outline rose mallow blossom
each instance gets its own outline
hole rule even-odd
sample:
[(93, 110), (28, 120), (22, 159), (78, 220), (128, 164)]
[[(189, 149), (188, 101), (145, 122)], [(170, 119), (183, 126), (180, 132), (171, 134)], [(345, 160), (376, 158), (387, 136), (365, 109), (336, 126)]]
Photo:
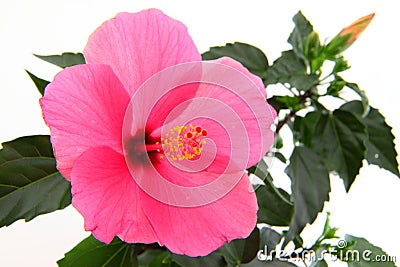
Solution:
[[(241, 74), (254, 86), (236, 93), (212, 84), (185, 84), (170, 91), (156, 102), (143, 124), (141, 113), (146, 102), (156, 94), (161, 87), (143, 88), (157, 73), (194, 62), (201, 63), (201, 57), (183, 24), (165, 15), (159, 10), (151, 9), (132, 14), (121, 13), (101, 25), (90, 37), (84, 51), (87, 64), (70, 67), (61, 71), (47, 87), (44, 96), (40, 101), (45, 121), (49, 127), (58, 169), (72, 185), (72, 204), (84, 217), (85, 229), (92, 232), (98, 240), (108, 243), (116, 236), (128, 243), (150, 243), (157, 242), (175, 253), (196, 256), (206, 255), (233, 239), (247, 237), (255, 227), (257, 219), (257, 201), (245, 169), (257, 163), (268, 150), (273, 142), (273, 133), (271, 129), (276, 113), (266, 102), (265, 89), (260, 79), (252, 74), (239, 63), (227, 57), (209, 62)], [(184, 196), (197, 203), (188, 205), (174, 205), (173, 201), (181, 196), (158, 187), (160, 193), (172, 201), (164, 201), (145, 191), (140, 183), (144, 181), (157, 189), (156, 175), (181, 188), (201, 188), (219, 178), (228, 167), (232, 171), (224, 176), (224, 184), (231, 175), (238, 177), (233, 187), (221, 196), (216, 196), (214, 201), (196, 202), (199, 198), (195, 194)], [(232, 144), (236, 139), (249, 145), (241, 154), (248, 155), (245, 164), (239, 166), (235, 158), (230, 158), (231, 152), (240, 150)], [(174, 164), (195, 163), (212, 154), (214, 160), (198, 171), (187, 171)], [(230, 82), (228, 71), (214, 75)], [(240, 131), (244, 134), (236, 136), (229, 131)], [(214, 154), (208, 152), (210, 147), (215, 148)], [(194, 120), (185, 118), (193, 114)], [(219, 123), (225, 119), (227, 124)]]

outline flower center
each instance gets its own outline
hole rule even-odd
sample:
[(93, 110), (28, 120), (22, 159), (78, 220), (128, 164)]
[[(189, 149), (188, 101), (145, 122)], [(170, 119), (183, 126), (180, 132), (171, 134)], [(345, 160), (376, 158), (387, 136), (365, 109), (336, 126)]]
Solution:
[[(189, 160), (195, 160), (199, 158), (203, 149), (203, 145), (207, 142), (203, 139), (207, 136), (207, 131), (199, 126), (193, 126), (191, 123), (187, 126), (177, 126), (173, 128), (161, 138), (161, 145), (158, 141), (154, 147), (157, 148), (157, 152), (161, 152), (162, 149), (165, 155), (172, 161), (181, 161), (186, 159)], [(160, 155), (161, 160), (165, 156)], [(147, 147), (150, 148), (151, 144)]]

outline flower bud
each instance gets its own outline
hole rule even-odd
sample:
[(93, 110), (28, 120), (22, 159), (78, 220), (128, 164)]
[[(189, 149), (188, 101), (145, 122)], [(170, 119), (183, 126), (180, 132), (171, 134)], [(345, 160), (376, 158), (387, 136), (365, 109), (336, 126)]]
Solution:
[(350, 25), (342, 29), (331, 41), (327, 46), (326, 49), (327, 58), (333, 60), (336, 56), (344, 51), (356, 41), (361, 34), (367, 27), (373, 18), (375, 14), (373, 13), (371, 14), (360, 18), (354, 22)]
[(375, 15), (376, 14), (372, 13), (357, 20), (350, 25), (344, 28), (339, 34), (340, 38), (341, 37), (349, 36), (346, 42), (344, 43), (347, 45), (351, 45), (354, 41), (358, 39), (358, 38), (361, 34), (367, 27), (368, 26)]

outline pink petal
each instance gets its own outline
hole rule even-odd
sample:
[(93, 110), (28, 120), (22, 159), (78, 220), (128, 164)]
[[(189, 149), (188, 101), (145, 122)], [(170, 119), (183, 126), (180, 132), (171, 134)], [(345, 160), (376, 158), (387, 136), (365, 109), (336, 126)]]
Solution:
[(141, 193), (144, 212), (148, 217), (152, 224), (159, 240), (170, 250), (175, 253), (188, 255), (193, 257), (207, 255), (221, 246), (226, 242), (239, 238), (244, 238), (248, 236), (254, 228), (256, 224), (257, 203), (255, 193), (250, 191), (251, 186), (247, 175), (244, 174), (235, 188), (222, 198), (210, 204), (193, 208), (186, 208), (173, 206), (162, 203), (149, 196), (145, 192)]
[[(212, 75), (216, 76), (215, 83), (201, 83), (195, 97), (187, 105), (177, 109), (171, 113), (164, 127), (167, 131), (175, 126), (184, 125), (188, 121), (207, 130), (207, 139), (216, 145), (216, 159), (233, 159), (236, 163), (237, 171), (246, 169), (257, 163), (266, 153), (273, 143), (274, 139), (274, 133), (271, 127), (277, 114), (272, 107), (267, 104), (265, 89), (260, 79), (252, 74), (239, 63), (227, 57), (213, 61), (220, 64), (215, 64), (211, 70), (206, 68), (207, 78), (213, 79)], [(220, 173), (225, 169), (213, 170)], [(221, 64), (226, 67), (217, 67)], [(246, 76), (240, 75), (238, 71)], [(220, 168), (225, 166), (219, 164)]]
[(214, 61), (231, 67), (239, 71), (248, 77), (256, 86), (259, 90), (262, 95), (265, 99), (267, 98), (266, 89), (261, 79), (257, 76), (248, 71), (248, 69), (244, 67), (241, 63), (229, 57), (223, 57)]
[[(196, 171), (192, 168), (183, 168), (186, 166), (185, 162), (190, 162), (189, 160), (181, 161), (183, 162), (176, 161), (172, 163), (164, 157), (163, 160), (159, 158), (160, 153), (150, 153), (149, 156), (151, 160), (152, 165), (157, 172), (162, 176), (162, 178), (174, 184), (186, 187), (190, 187), (203, 186), (213, 182), (217, 179), (220, 178), (224, 171), (227, 167), (229, 159), (227, 158), (220, 158), (214, 159), (211, 165), (205, 168), (200, 171)], [(238, 183), (242, 175), (243, 170), (238, 171), (234, 170), (237, 172), (229, 172), (232, 174), (231, 178), (236, 176), (237, 178), (234, 184)], [(147, 167), (144, 167), (145, 171), (149, 172)], [(196, 195), (191, 197), (196, 198)]]
[[(246, 130), (248, 145), (250, 145), (248, 163), (246, 169), (257, 163), (266, 153), (274, 142), (274, 133), (271, 129), (276, 116), (276, 112), (266, 101), (266, 90), (260, 78), (252, 74), (238, 62), (228, 57), (224, 57), (214, 61), (232, 67), (247, 76), (255, 85), (260, 91), (244, 88), (240, 91), (235, 93), (217, 86), (208, 84), (202, 84), (197, 92), (196, 97), (208, 97), (221, 102), (228, 106), (239, 116), (238, 120), (231, 120), (225, 119), (222, 123), (231, 124), (233, 128), (235, 124), (243, 124)], [(241, 146), (231, 148), (223, 145), (227, 143), (227, 137), (218, 132), (214, 133), (214, 137), (212, 137), (215, 127), (209, 126), (210, 120), (204, 120), (199, 124), (208, 130), (211, 139), (216, 143), (220, 153), (224, 155), (229, 155), (231, 149), (235, 149), (245, 151), (244, 148), (247, 142), (243, 141), (243, 146)], [(208, 109), (210, 114), (222, 114), (226, 115), (221, 105), (209, 105), (201, 109)], [(238, 134), (244, 137), (245, 133), (233, 132), (229, 132), (229, 135)], [(187, 111), (196, 114), (195, 110)]]
[(132, 178), (126, 166), (124, 156), (107, 147), (98, 147), (92, 148), (83, 153), (76, 161), (72, 170), (71, 177), (73, 200), (72, 204), (83, 216), (85, 220), (85, 229), (92, 232), (95, 237), (101, 241), (108, 243), (117, 235), (124, 241), (133, 243), (137, 242), (144, 243), (150, 243), (158, 241), (150, 224), (141, 207), (140, 190)]
[(92, 34), (84, 51), (85, 57), (88, 63), (96, 63), (109, 64), (112, 68), (130, 94), (132, 95), (143, 82), (154, 74), (161, 70), (173, 65), (184, 62), (201, 60), (201, 57), (188, 34), (187, 29), (182, 23), (170, 18), (157, 9), (149, 9), (134, 14), (124, 13), (120, 13), (113, 19), (106, 22), (101, 26)]
[(121, 141), (122, 137), (122, 124), (126, 108), (129, 102), (129, 95), (108, 65), (87, 64), (71, 67), (64, 70), (57, 75), (52, 83), (47, 86), (44, 97), (40, 101), (44, 118), (51, 131), (51, 139), (57, 160), (58, 168), (69, 181), (71, 169), (75, 161), (83, 152), (89, 148), (99, 146), (106, 145), (121, 153), (122, 149)]
[[(186, 101), (190, 101), (195, 96), (198, 89), (199, 85), (195, 83), (189, 84), (182, 85), (170, 91), (166, 94), (161, 97), (157, 101), (152, 108), (148, 118), (147, 123), (145, 128), (152, 138), (148, 141), (152, 141), (160, 138), (160, 132), (156, 133), (152, 133), (157, 130), (159, 130), (162, 124), (174, 108)], [(132, 115), (135, 116), (135, 114)]]

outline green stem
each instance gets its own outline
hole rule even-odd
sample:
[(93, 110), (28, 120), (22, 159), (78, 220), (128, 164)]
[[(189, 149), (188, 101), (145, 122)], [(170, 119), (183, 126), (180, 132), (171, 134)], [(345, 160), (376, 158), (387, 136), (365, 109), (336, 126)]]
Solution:
[[(278, 124), (276, 128), (276, 134), (278, 134), (284, 125), (288, 123), (296, 114), (297, 111), (291, 110), (290, 112), (282, 121), (278, 122)], [(313, 93), (312, 92), (312, 87), (311, 89), (303, 94), (298, 96), (300, 105), (301, 104), (304, 104), (307, 98), (311, 97)]]

